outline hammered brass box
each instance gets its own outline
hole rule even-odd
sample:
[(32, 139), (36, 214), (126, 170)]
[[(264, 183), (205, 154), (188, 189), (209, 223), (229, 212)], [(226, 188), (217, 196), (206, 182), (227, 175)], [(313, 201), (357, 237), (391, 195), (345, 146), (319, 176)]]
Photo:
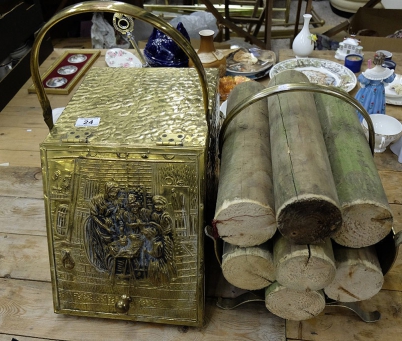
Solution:
[(48, 238), (55, 313), (196, 326), (202, 325), (204, 312), (203, 230), (213, 201), (216, 178), (216, 144), (219, 121), (217, 100), (218, 70), (207, 71), (210, 116), (206, 119), (201, 88), (196, 69), (154, 68), (92, 68), (41, 146), (41, 152)]

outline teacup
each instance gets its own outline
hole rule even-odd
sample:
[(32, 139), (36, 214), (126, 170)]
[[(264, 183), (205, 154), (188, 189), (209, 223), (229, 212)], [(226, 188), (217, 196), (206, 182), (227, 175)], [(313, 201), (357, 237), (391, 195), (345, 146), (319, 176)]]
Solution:
[[(398, 139), (402, 134), (402, 124), (396, 119), (390, 116), (383, 114), (371, 114), (370, 117), (372, 121), (374, 127), (375, 137), (375, 145), (374, 152), (379, 153), (384, 152), (387, 146), (391, 143)], [(368, 136), (368, 126), (366, 120), (363, 119), (362, 124), (364, 130), (367, 138)]]

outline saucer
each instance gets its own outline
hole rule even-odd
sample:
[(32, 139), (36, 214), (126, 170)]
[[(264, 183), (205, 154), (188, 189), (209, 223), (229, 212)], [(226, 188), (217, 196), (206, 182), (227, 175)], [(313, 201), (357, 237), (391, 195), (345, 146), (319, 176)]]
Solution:
[(106, 63), (109, 67), (135, 67), (140, 68), (143, 66), (142, 65), (139, 59), (131, 53), (122, 49), (118, 48), (114, 48), (106, 51), (105, 59)]

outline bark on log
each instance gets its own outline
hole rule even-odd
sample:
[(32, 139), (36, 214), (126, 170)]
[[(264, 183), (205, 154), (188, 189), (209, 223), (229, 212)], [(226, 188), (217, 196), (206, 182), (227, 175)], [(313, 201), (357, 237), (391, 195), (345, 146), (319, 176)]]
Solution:
[(341, 302), (352, 302), (365, 300), (371, 298), (381, 290), (384, 280), (382, 271), (378, 259), (375, 246), (370, 246), (362, 248), (349, 248), (333, 243), (334, 256), (336, 261), (337, 269), (334, 281), (324, 289), (325, 293), (328, 297)]
[(272, 241), (267, 241), (269, 242), (253, 247), (240, 247), (225, 242), (223, 247), (222, 266), (222, 273), (226, 280), (233, 285), (239, 288), (249, 290), (256, 290), (265, 288), (275, 281), (275, 269), (273, 261), (272, 248)]
[[(272, 237), (276, 231), (276, 223), (275, 214), (273, 209), (274, 205), (269, 134), (269, 126), (266, 100), (264, 99), (247, 107), (231, 122), (226, 131), (222, 149), (218, 194), (214, 220), (219, 234), (224, 241), (234, 245), (245, 246), (254, 246), (263, 243)], [(246, 82), (236, 86), (229, 96), (228, 103), (228, 113), (237, 104), (249, 96), (256, 93), (265, 87), (256, 82)]]
[(274, 239), (273, 255), (274, 257), (274, 262), (276, 269), (276, 280), (282, 285), (294, 290), (319, 290), (324, 288), (332, 282), (335, 276), (336, 269), (331, 240), (327, 238), (324, 244), (314, 245), (305, 245), (295, 244), (283, 236), (279, 236)]
[(331, 237), (339, 244), (350, 247), (358, 248), (376, 244), (391, 232), (393, 221), (392, 213), (366, 138), (362, 129), (354, 108), (347, 103), (339, 99), (322, 94), (315, 94), (316, 103), (322, 128), (343, 217), (342, 226)]
[(323, 291), (299, 291), (293, 290), (281, 285), (277, 282), (275, 282), (267, 288), (265, 292), (265, 303), (268, 310), (274, 314), (285, 319), (298, 321), (310, 319), (321, 313), (325, 307), (325, 297)]
[[(270, 125), (271, 150), (273, 170), (275, 201), (275, 206), (278, 228), (283, 235), (298, 244), (312, 244), (321, 243), (335, 231), (342, 224), (342, 218), (336, 191), (314, 99), (313, 94), (305, 92), (294, 92), (280, 94), (268, 99), (268, 106)], [(308, 78), (300, 72), (293, 70), (288, 70), (278, 74), (269, 82), (269, 86), (289, 83), (308, 82)]]

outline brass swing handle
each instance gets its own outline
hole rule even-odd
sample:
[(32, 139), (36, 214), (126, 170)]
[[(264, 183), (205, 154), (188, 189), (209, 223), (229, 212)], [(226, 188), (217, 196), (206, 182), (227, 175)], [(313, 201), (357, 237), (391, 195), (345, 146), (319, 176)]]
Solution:
[(238, 104), (228, 113), (220, 131), (219, 142), (219, 152), (222, 152), (223, 141), (227, 127), (234, 118), (244, 109), (248, 106), (264, 98), (285, 92), (297, 92), (297, 91), (321, 93), (336, 97), (346, 102), (351, 105), (362, 114), (368, 125), (369, 137), (369, 145), (372, 153), (374, 156), (375, 136), (374, 128), (370, 116), (362, 105), (358, 101), (343, 90), (332, 86), (321, 85), (308, 83), (289, 83), (286, 84), (271, 86), (262, 90), (255, 94), (250, 96)]
[(30, 66), (33, 83), (36, 89), (37, 95), (43, 111), (44, 120), (50, 131), (53, 127), (52, 109), (44, 88), (39, 71), (39, 54), (40, 46), (45, 36), (49, 29), (62, 20), (73, 15), (91, 12), (101, 12), (120, 13), (145, 21), (172, 38), (175, 42), (186, 54), (193, 63), (198, 75), (201, 84), (205, 115), (207, 122), (209, 116), (208, 105), (209, 107), (208, 92), (208, 86), (206, 74), (202, 64), (196, 52), (187, 39), (176, 29), (164, 20), (145, 10), (139, 7), (121, 2), (109, 1), (89, 1), (79, 3), (66, 7), (52, 17), (41, 29), (36, 37), (31, 50)]

